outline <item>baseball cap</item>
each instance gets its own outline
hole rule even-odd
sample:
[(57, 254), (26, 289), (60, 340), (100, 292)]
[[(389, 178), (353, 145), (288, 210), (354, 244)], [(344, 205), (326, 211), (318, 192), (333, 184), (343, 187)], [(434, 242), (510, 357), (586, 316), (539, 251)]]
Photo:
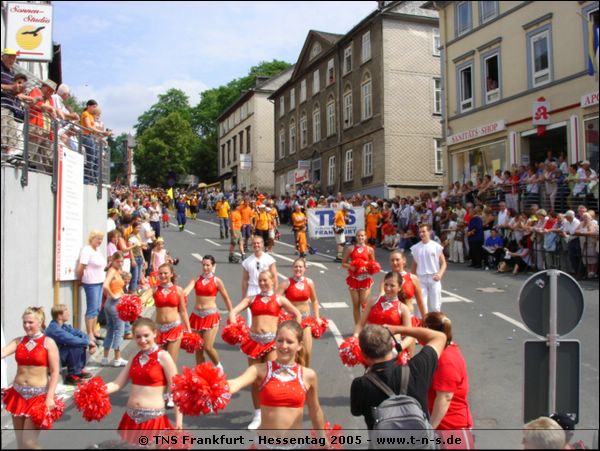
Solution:
[(373, 207), (376, 207), (377, 209), (378, 205), (376, 202), (371, 202), (371, 204), (369, 204)]
[(552, 413), (549, 417), (555, 421), (561, 426), (563, 430), (575, 430), (575, 423), (574, 419), (570, 415), (562, 413)]
[(49, 79), (47, 79), (43, 81), (42, 84), (43, 85), (50, 87), (53, 91), (56, 91), (57, 87), (57, 84), (53, 81)]
[(6, 55), (17, 56), (19, 52), (12, 48), (6, 48), (2, 50), (2, 55)]

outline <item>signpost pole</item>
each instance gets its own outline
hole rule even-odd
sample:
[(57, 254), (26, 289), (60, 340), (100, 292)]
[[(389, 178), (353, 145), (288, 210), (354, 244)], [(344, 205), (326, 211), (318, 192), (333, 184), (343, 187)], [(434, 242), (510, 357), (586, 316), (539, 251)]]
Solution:
[(557, 368), (557, 348), (559, 345), (557, 331), (557, 312), (558, 290), (558, 280), (559, 272), (555, 270), (549, 270), (548, 273), (550, 284), (550, 304), (549, 327), (548, 341), (547, 345), (549, 346), (549, 383), (548, 412), (549, 414), (556, 411), (556, 390)]

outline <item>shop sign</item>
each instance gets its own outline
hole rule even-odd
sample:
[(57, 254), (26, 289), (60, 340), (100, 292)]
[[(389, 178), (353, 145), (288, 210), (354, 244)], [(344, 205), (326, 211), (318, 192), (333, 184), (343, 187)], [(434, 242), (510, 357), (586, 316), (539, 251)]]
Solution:
[(248, 154), (242, 154), (238, 157), (240, 157), (240, 169), (243, 170), (247, 170), (252, 169), (252, 156)]
[(298, 164), (297, 169), (301, 170), (304, 169), (310, 169), (311, 167), (311, 160), (298, 160)]
[(3, 11), (3, 18), (6, 10), (6, 47), (12, 48), (18, 51), (18, 59), (21, 61), (40, 61), (45, 62), (52, 61), (53, 57), (53, 6), (45, 4), (32, 3), (7, 3), (6, 8), (3, 1), (2, 13)]
[(541, 97), (537, 100), (533, 104), (532, 124), (537, 126), (542, 125), (547, 125), (551, 124), (550, 113), (550, 103)]
[(463, 132), (452, 135), (447, 138), (447, 145), (453, 145), (470, 140), (498, 132), (506, 129), (505, 120), (500, 120), (495, 122), (467, 130)]
[(295, 174), (295, 184), (300, 184), (305, 182), (309, 180), (309, 170), (307, 169), (296, 169)]
[(580, 106), (583, 108), (589, 107), (595, 105), (599, 104), (599, 93), (597, 90), (596, 92), (590, 93), (585, 95), (581, 97)]

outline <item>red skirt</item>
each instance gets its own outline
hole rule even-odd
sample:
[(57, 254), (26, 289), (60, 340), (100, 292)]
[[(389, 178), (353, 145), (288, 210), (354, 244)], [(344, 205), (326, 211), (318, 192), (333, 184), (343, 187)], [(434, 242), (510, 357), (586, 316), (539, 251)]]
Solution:
[(412, 327), (421, 327), (422, 320), (413, 315), (411, 315), (411, 323)]
[(275, 342), (274, 340), (264, 344), (259, 343), (250, 338), (248, 340), (241, 344), (240, 349), (244, 353), (249, 357), (253, 359), (258, 360), (271, 351), (275, 349)]
[(138, 424), (125, 412), (118, 426), (118, 431), (121, 438), (126, 441), (133, 444), (138, 445), (140, 444), (140, 438), (143, 436), (148, 437), (148, 435), (160, 435), (162, 431), (170, 430), (174, 429), (167, 416), (163, 415), (147, 421)]
[(374, 282), (372, 278), (370, 277), (360, 280), (352, 276), (348, 276), (346, 279), (346, 283), (351, 290), (366, 290), (371, 288)]
[(162, 345), (166, 344), (168, 342), (174, 342), (182, 338), (183, 334), (185, 330), (185, 325), (182, 323), (172, 328), (165, 332), (158, 330), (158, 333), (156, 341), (157, 344)]
[(13, 386), (3, 391), (2, 402), (5, 406), (6, 410), (13, 415), (18, 416), (24, 416), (28, 417), (31, 416), (31, 408), (39, 397), (43, 397), (45, 400), (46, 392), (28, 399), (24, 398)]
[(193, 312), (189, 317), (190, 321), (190, 325), (193, 330), (200, 331), (210, 330), (214, 327), (218, 327), (220, 320), (220, 314), (217, 312), (204, 317), (202, 317)]

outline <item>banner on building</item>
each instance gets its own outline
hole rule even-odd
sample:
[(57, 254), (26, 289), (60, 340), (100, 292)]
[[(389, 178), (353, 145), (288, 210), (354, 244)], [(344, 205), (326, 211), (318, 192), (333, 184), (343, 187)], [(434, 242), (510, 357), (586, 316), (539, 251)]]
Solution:
[(240, 160), (240, 164), (239, 168), (242, 170), (247, 170), (252, 169), (252, 156), (248, 154), (240, 154), (239, 156)]
[[(335, 214), (338, 209), (332, 208), (316, 208), (307, 210), (309, 238), (334, 238), (334, 233), (333, 229)], [(346, 223), (345, 236), (355, 236), (358, 230), (364, 229), (365, 220), (363, 207), (352, 207), (349, 211)]]
[(6, 47), (14, 49), (18, 51), (18, 59), (25, 61), (41, 61), (48, 62), (53, 60), (53, 41), (52, 37), (53, 17), (53, 7), (47, 4), (31, 3), (6, 3)]
[(295, 172), (294, 184), (300, 184), (309, 181), (309, 170), (307, 169), (296, 169)]

